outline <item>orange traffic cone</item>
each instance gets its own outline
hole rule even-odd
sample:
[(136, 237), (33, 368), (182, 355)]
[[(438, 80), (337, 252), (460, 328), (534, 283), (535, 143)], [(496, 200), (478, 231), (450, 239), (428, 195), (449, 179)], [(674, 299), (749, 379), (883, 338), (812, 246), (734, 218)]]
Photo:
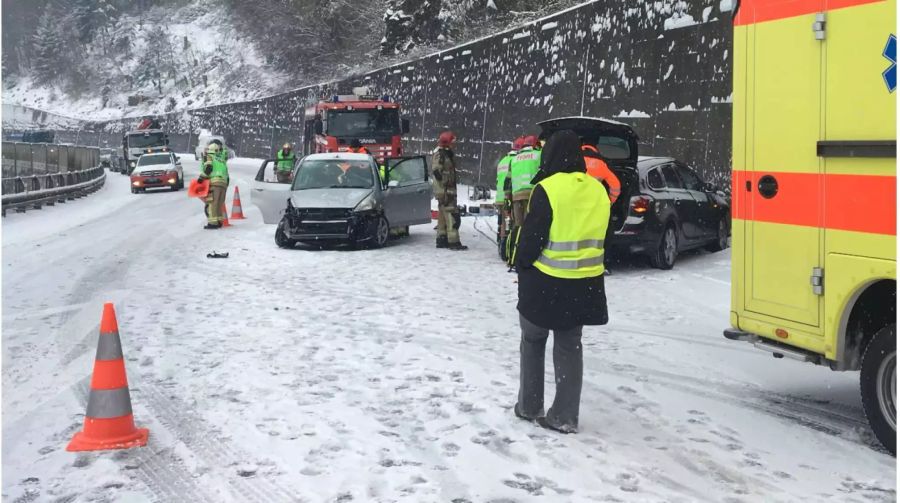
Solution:
[(233, 206), (231, 218), (237, 220), (241, 219), (245, 219), (244, 215), (243, 215), (240, 197), (239, 191), (239, 187), (235, 186), (233, 201)]
[(223, 227), (227, 227), (231, 226), (228, 216), (227, 211), (226, 205), (223, 203), (220, 210), (224, 220), (222, 225)]
[(75, 434), (65, 450), (70, 451), (85, 451), (122, 449), (146, 445), (149, 433), (147, 428), (135, 428), (123, 356), (113, 304), (105, 303), (100, 328), (100, 333), (83, 430)]

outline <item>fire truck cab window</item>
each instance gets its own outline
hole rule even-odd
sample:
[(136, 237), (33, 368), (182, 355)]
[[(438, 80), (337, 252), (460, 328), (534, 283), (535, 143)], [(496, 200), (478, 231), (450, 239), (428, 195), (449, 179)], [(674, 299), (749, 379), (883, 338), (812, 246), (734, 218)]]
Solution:
[(165, 144), (164, 133), (147, 133), (143, 134), (128, 135), (128, 146), (131, 148), (139, 148), (160, 146)]
[(358, 109), (356, 110), (332, 110), (328, 112), (326, 134), (330, 136), (342, 137), (391, 136), (400, 134), (399, 110), (395, 109)]

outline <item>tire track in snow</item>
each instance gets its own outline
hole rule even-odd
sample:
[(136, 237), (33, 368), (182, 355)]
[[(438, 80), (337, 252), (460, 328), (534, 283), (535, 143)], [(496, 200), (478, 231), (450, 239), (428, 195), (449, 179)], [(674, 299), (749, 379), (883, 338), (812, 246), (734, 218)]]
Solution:
[[(133, 454), (123, 468), (134, 470), (138, 479), (162, 502), (175, 501), (192, 501), (213, 503), (220, 501), (218, 497), (206, 494), (204, 490), (190, 474), (186, 466), (177, 457), (171, 457), (165, 461), (160, 458), (160, 450), (157, 445), (156, 439), (152, 431), (147, 446), (127, 451), (119, 451)], [(86, 408), (89, 392), (90, 375), (74, 385), (72, 389), (82, 406)], [(93, 456), (93, 454), (80, 454), (80, 456)]]
[[(252, 456), (227, 443), (218, 433), (213, 431), (204, 423), (195, 409), (160, 386), (148, 383), (139, 388), (142, 403), (153, 412), (154, 417), (171, 431), (174, 437), (187, 446), (197, 458), (206, 462), (209, 466), (227, 468), (252, 460)], [(267, 503), (274, 502), (303, 501), (293, 492), (281, 486), (277, 482), (258, 475), (247, 477), (238, 476), (236, 468), (231, 477), (226, 476), (226, 482), (240, 497), (236, 501)]]
[[(829, 408), (818, 406), (815, 402), (805, 401), (799, 398), (767, 392), (747, 386), (730, 385), (705, 379), (660, 371), (628, 364), (614, 364), (597, 357), (585, 356), (585, 362), (590, 364), (585, 366), (586, 373), (596, 372), (620, 377), (626, 375), (638, 382), (643, 382), (719, 401), (724, 401), (743, 408), (750, 409), (793, 422), (820, 432), (850, 440), (842, 435), (862, 427), (867, 427), (867, 423), (860, 417), (855, 417), (833, 410), (842, 408), (835, 404)], [(458, 348), (444, 340), (426, 336), (419, 336), (464, 359), (479, 359), (486, 365), (496, 365), (495, 361), (481, 357), (477, 352)], [(434, 347), (422, 346), (423, 349), (434, 351)], [(748, 392), (755, 396), (747, 397)], [(875, 444), (863, 444), (871, 447)], [(648, 376), (656, 378), (651, 381)]]
[[(596, 357), (584, 357), (592, 363), (590, 371), (619, 376), (630, 375), (637, 381), (672, 389), (722, 402), (727, 402), (740, 407), (750, 409), (793, 422), (805, 427), (834, 436), (842, 436), (846, 433), (862, 427), (867, 427), (867, 423), (860, 417), (855, 417), (835, 411), (841, 407), (836, 404), (830, 408), (819, 407), (800, 398), (768, 392), (747, 386), (738, 386), (646, 368), (639, 368), (633, 365), (612, 364)], [(647, 376), (658, 378), (651, 380)]]

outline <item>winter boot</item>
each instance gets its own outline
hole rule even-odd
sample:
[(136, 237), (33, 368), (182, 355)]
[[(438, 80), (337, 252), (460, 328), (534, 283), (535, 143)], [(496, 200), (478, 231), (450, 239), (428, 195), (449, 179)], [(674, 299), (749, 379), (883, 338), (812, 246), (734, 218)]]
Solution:
[(436, 248), (448, 248), (449, 242), (448, 244), (448, 239), (446, 235), (442, 236), (438, 235), (436, 241)]
[(459, 242), (455, 242), (457, 243), (449, 243), (447, 247), (448, 249), (456, 251), (461, 251), (466, 250), (469, 248), (467, 246), (463, 245)]
[(221, 226), (221, 224), (208, 224), (203, 228), (209, 230), (219, 229)]

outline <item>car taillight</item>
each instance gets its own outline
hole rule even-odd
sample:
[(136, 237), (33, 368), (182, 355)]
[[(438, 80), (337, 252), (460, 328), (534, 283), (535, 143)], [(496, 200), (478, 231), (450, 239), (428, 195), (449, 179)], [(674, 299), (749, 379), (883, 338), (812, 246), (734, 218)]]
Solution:
[(652, 203), (653, 199), (647, 196), (636, 196), (631, 198), (630, 205), (633, 214), (642, 215), (649, 211)]

